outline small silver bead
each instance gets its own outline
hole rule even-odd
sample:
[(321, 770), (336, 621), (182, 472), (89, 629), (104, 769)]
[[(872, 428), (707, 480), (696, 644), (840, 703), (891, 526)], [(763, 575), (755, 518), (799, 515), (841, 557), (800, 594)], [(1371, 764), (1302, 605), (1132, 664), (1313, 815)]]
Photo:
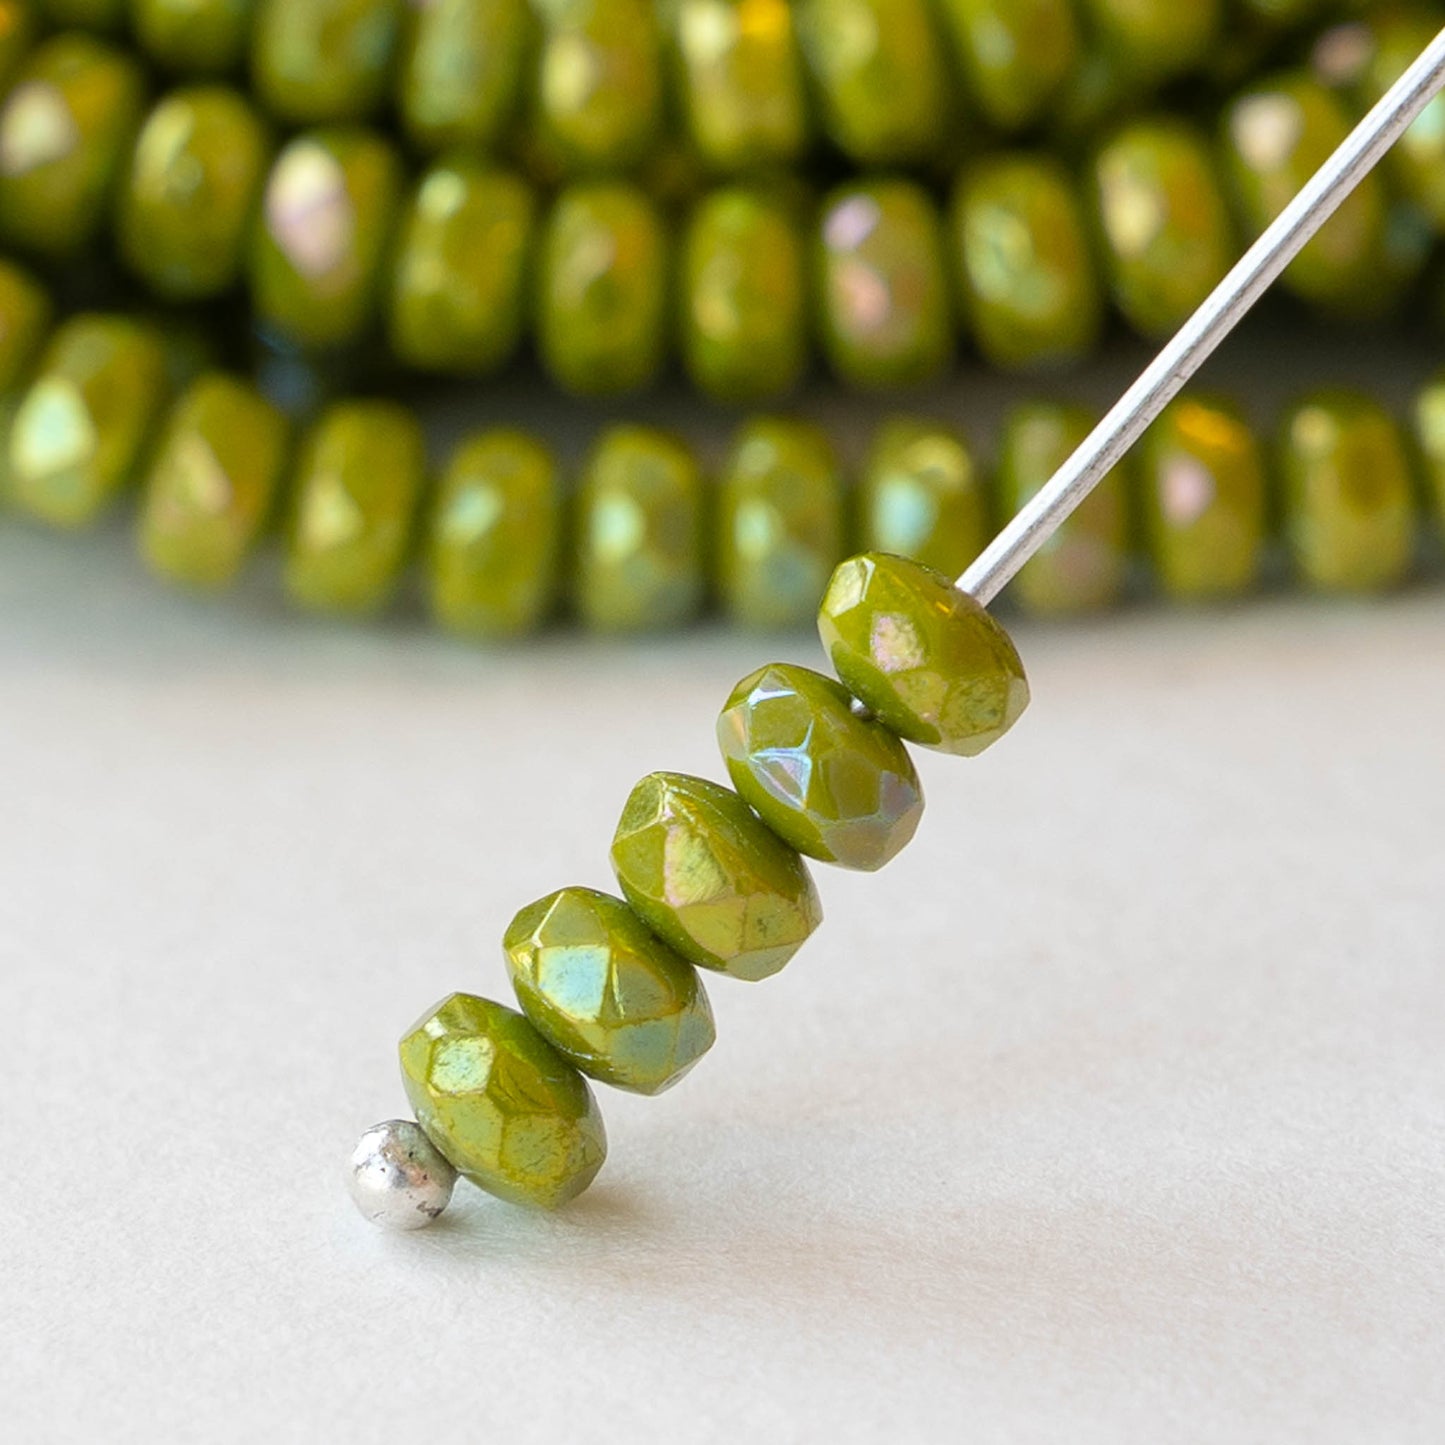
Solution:
[(415, 1122), (394, 1119), (374, 1126), (363, 1135), (350, 1159), (347, 1175), (348, 1190), (363, 1216), (381, 1227), (403, 1230), (419, 1229), (433, 1222), (449, 1204), (458, 1175)]

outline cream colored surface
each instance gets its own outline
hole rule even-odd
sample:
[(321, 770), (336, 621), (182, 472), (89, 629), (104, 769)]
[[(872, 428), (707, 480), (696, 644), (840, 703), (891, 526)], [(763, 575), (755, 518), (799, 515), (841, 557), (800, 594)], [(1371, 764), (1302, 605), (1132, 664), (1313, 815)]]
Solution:
[(781, 978), (759, 986), (712, 982), (720, 1044), (678, 1090), (656, 1101), (604, 1094), (613, 1154), (592, 1194), (564, 1215), (532, 1218), (467, 1191), (436, 1231), (392, 1238), (368, 1228), (345, 1198), (339, 1170), (360, 1130), (403, 1109), (393, 1042), (420, 1011), (450, 989), (505, 990), (498, 939), (514, 908), (558, 885), (607, 885), (606, 844), (629, 787), (655, 766), (721, 775), (710, 728), (729, 686), (776, 645), (711, 634), (633, 650), (555, 641), (489, 658), (409, 629), (329, 631), (252, 601), (206, 608), (162, 593), (140, 577), (118, 539), (51, 540), (0, 530), (0, 1084), (8, 1157), (0, 1174), (0, 1399), (6, 1439), (21, 1441), (666, 1441), (1271, 1442), (1436, 1445), (1445, 1426), (1445, 590), (1360, 608), (1283, 601), (1192, 619), (1148, 612), (1074, 630), (1020, 630), (1036, 704), (1012, 737), (982, 760), (922, 759), (930, 808), (915, 846), (877, 878), (820, 870), (828, 922)]

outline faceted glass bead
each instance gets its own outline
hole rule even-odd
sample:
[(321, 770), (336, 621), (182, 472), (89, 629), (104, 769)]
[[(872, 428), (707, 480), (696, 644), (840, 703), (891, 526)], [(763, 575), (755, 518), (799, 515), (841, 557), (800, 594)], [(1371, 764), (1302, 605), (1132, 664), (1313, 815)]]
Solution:
[(389, 328), (392, 349), (405, 364), (421, 370), (470, 375), (491, 373), (509, 360), (520, 342), (525, 318), (527, 273), (536, 208), (530, 187), (515, 176), (474, 161), (461, 159), (433, 166), (420, 181), (402, 221), (392, 273)]
[(663, 359), (668, 321), (668, 245), (663, 220), (650, 198), (639, 188), (621, 181), (578, 184), (563, 192), (547, 221), (541, 243), (540, 292), (537, 341), (545, 364), (558, 384), (577, 394), (618, 394), (651, 382)]
[(808, 358), (808, 291), (805, 247), (791, 205), (769, 191), (741, 186), (717, 189), (702, 199), (693, 211), (685, 239), (682, 262), (682, 323), (684, 360), (694, 383), (717, 399), (733, 402), (750, 401), (785, 393), (800, 380)]
[(1003, 370), (1025, 370), (1056, 366), (1089, 355), (1097, 343), (1103, 320), (1103, 305), (1082, 208), (1069, 172), (1055, 158), (1017, 152), (984, 161), (966, 171), (955, 188), (949, 223), (951, 253), (976, 343), (987, 361)]
[[(1009, 590), (1027, 612), (1045, 616), (1072, 615), (1105, 609), (1121, 597), (1127, 574), (1129, 528), (1125, 472), (1121, 464), (1096, 488), (1021, 571)], [(1003, 507), (1009, 516), (1021, 508), (1052, 476), (1093, 430), (1094, 418), (1086, 408), (1047, 402), (1022, 405), (1009, 416), (1002, 441), (999, 480)]]
[(796, 665), (774, 664), (758, 670), (736, 686), (718, 721), (718, 739), (728, 772), (739, 794), (783, 841), (809, 857), (860, 871), (875, 871), (891, 860), (913, 837), (924, 809), (921, 785), (905, 747), (887, 727), (854, 713), (850, 695), (834, 680)]
[(430, 596), (434, 615), (450, 630), (478, 637), (511, 637), (536, 629), (545, 619), (556, 597), (562, 502), (554, 459), (544, 446), (519, 431), (497, 430), (473, 436), (454, 450), (440, 480), (431, 521), (429, 547)]
[(129, 0), (130, 21), (141, 49), (163, 69), (181, 75), (200, 76), (221, 75), (235, 70), (246, 52), (255, 0)]
[(399, 1043), (400, 1062), (407, 1099), (427, 1136), (453, 1167), (483, 1190), (511, 1203), (553, 1209), (582, 1193), (599, 1172), (606, 1156), (606, 1137), (600, 1112), (588, 1084), (521, 1014), (479, 997), (457, 992), (429, 1012)]
[(836, 456), (824, 432), (808, 423), (783, 418), (758, 418), (746, 424), (735, 439), (719, 483), (716, 569), (720, 600), (730, 616), (743, 626), (764, 631), (805, 626), (812, 617), (827, 579), (845, 550), (842, 479)]
[(690, 138), (704, 162), (713, 169), (729, 173), (796, 161), (807, 142), (808, 116), (790, 0), (677, 0), (674, 19), (676, 44), (682, 75), (681, 91)]
[(1445, 529), (1445, 376), (1438, 376), (1416, 394), (1413, 416), (1413, 440), (1422, 465), (1438, 528)]
[(1009, 637), (983, 606), (956, 588), (949, 579), (911, 560), (872, 552), (844, 561), (834, 574), (819, 610), (818, 626), (823, 645), (842, 684), (888, 728), (906, 740), (955, 755), (976, 756), (998, 741), (1021, 716), (1030, 699), (1022, 663)]
[(916, 184), (901, 179), (852, 183), (835, 191), (825, 204), (820, 223), (819, 272), (822, 336), (828, 359), (840, 377), (859, 388), (896, 387), (916, 384), (934, 377), (948, 364), (953, 352), (952, 316), (940, 221), (929, 196)]
[(86, 246), (103, 226), (109, 199), (142, 114), (143, 80), (133, 60), (100, 42), (79, 34), (62, 34), (43, 43), (28, 56), (0, 108), (0, 236), (6, 243), (53, 257), (69, 257)]
[(1202, 65), (1219, 38), (1223, 9), (1222, 0), (1189, 0), (1184, 5), (1177, 0), (1082, 0), (1081, 8), (1105, 46), (1115, 53), (1124, 69), (1153, 83), (1162, 82)]
[(298, 125), (363, 120), (377, 111), (386, 96), (398, 47), (403, 8), (400, 0), (257, 0), (250, 48), (253, 86), (264, 109), (283, 120)]
[(993, 128), (1008, 133), (1033, 126), (1044, 114), (1078, 64), (1080, 39), (1072, 0), (941, 0), (942, 19), (949, 29), (970, 96)]
[(287, 341), (308, 349), (335, 348), (356, 340), (365, 332), (374, 314), (383, 259), (397, 203), (400, 168), (391, 146), (367, 131), (341, 129), (305, 133), (290, 141), (276, 159), (266, 183), (260, 224), (256, 228), (250, 263), (251, 296), (260, 319)]
[(294, 505), (289, 530), (284, 582), (293, 601), (309, 610), (337, 613), (361, 613), (376, 609), (389, 598), (406, 553), (414, 513), (425, 478), (425, 448), (420, 426), (412, 412), (400, 405), (379, 401), (339, 403), (326, 411), (305, 436), (293, 479)]
[(474, 153), (492, 148), (517, 110), (534, 25), (527, 0), (432, 0), (414, 7), (406, 41), (399, 86), (401, 121), (413, 143), (429, 153), (460, 146)]
[(628, 903), (650, 930), (690, 963), (746, 981), (759, 981), (780, 971), (822, 921), (822, 908), (813, 881), (797, 852), (782, 842), (734, 792), (706, 780), (673, 773), (652, 773), (635, 787), (624, 809), (611, 849), (612, 866)]
[(1411, 569), (1416, 539), (1416, 519), (1411, 471), (1402, 433), (1385, 408), (1363, 394), (1345, 391), (1319, 393), (1289, 410), (1282, 424), (1279, 460), (1285, 503), (1285, 536), (1296, 568), (1308, 584), (1321, 591), (1366, 592), (1381, 590), (1402, 582)]
[(949, 427), (907, 419), (895, 419), (879, 427), (858, 486), (857, 526), (864, 549), (908, 557), (948, 576), (959, 576), (980, 553), (988, 540), (988, 496), (983, 477), (962, 435)]
[(83, 314), (64, 322), (50, 341), (12, 419), (8, 435), (7, 470), (10, 501), (21, 510), (55, 526), (80, 526), (92, 521), (131, 479), (143, 446), (165, 402), (167, 387), (165, 349), (152, 328), (121, 317)]
[(151, 110), (139, 134), (119, 200), (118, 234), (121, 251), (129, 267), (160, 295), (175, 300), (199, 299), (223, 293), (237, 280), (271, 146), (265, 128), (245, 99), (227, 87), (209, 86), (173, 90)]
[(1203, 136), (1187, 122), (1169, 119), (1138, 122), (1117, 133), (1097, 154), (1092, 169), (1094, 196), (1115, 303), (1131, 325), (1147, 337), (1170, 335), (1187, 319), (1227, 273), (1238, 253), (1224, 199), (1217, 181), (1213, 157)]
[(602, 434), (584, 469), (577, 496), (574, 528), (576, 607), (586, 625), (601, 632), (630, 632), (666, 629), (693, 619), (701, 607), (704, 591), (703, 536), (704, 482), (692, 451), (670, 435), (650, 428), (619, 425)]
[(506, 932), (503, 945), (513, 986), (528, 1021), (573, 1065), (600, 1082), (645, 1095), (659, 1094), (681, 1080), (716, 1041), (710, 1003), (695, 970), (651, 933), (623, 901), (587, 888), (565, 888), (519, 911)]
[(0, 258), (0, 394), (10, 392), (25, 379), (44, 339), (51, 322), (52, 308), (48, 292), (29, 273), (13, 263)]
[(250, 386), (225, 374), (210, 373), (197, 380), (169, 412), (149, 468), (140, 525), (141, 550), (152, 570), (168, 579), (197, 587), (222, 587), (236, 576), (269, 515), (286, 463), (289, 429), (284, 415)]
[(1237, 408), (1221, 400), (1192, 394), (1172, 402), (1140, 443), (1136, 471), (1143, 497), (1143, 517), (1150, 560), (1161, 587), (1174, 598), (1193, 601), (1233, 597), (1252, 589), (1258, 578), (1266, 530), (1267, 479), (1263, 451), (1252, 429)]

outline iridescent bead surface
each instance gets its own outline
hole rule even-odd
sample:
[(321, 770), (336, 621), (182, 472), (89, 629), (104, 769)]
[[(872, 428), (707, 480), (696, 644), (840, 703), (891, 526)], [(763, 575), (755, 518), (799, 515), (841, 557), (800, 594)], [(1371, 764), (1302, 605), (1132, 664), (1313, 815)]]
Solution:
[(0, 258), (0, 394), (11, 392), (27, 375), (49, 328), (52, 315), (52, 305), (47, 291), (36, 279), (18, 265)]
[(164, 70), (186, 76), (215, 76), (234, 71), (245, 54), (256, 0), (128, 0), (131, 25), (141, 49)]
[(295, 125), (364, 120), (378, 110), (387, 93), (395, 63), (403, 14), (402, 0), (258, 0), (250, 45), (252, 85), (267, 112)]
[(1044, 115), (1079, 61), (1080, 38), (1073, 0), (940, 0), (941, 19), (948, 29), (967, 84), (967, 94), (994, 129), (1010, 133), (1030, 127)]

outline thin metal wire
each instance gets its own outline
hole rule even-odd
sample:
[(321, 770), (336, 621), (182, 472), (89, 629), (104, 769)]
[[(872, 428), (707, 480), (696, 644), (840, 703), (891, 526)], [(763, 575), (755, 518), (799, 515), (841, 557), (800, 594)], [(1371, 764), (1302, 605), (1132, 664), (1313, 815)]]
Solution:
[(987, 606), (1119, 461), (1421, 112), (1445, 84), (1445, 33), (1443, 29), (1237, 264), (1060, 470), (1019, 512), (957, 582), (959, 587)]

